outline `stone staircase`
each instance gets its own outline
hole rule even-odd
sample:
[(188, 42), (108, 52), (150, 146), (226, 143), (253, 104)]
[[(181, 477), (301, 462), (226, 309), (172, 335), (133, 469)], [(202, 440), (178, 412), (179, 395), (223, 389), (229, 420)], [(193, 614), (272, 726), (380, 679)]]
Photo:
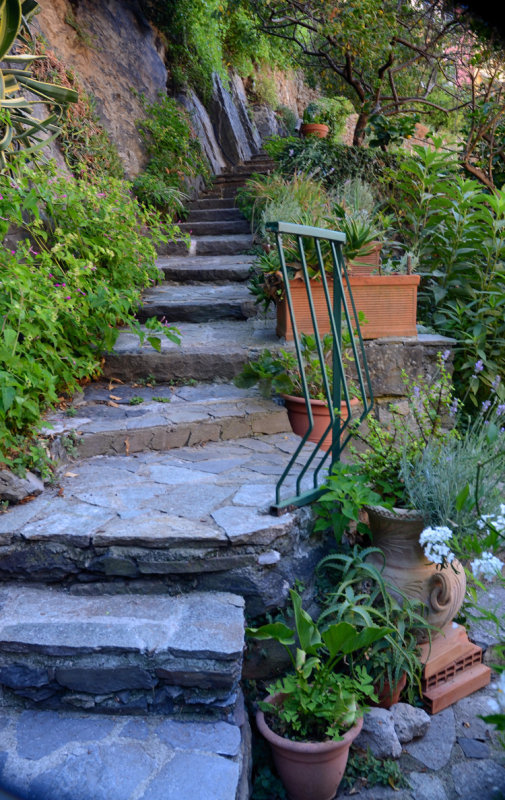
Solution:
[(124, 331), (106, 360), (103, 382), (91, 385), (74, 401), (72, 415), (57, 413), (47, 420), (54, 447), (71, 449), (58, 486), (0, 516), (0, 704), (0, 784), (21, 796), (62, 800), (245, 800), (249, 794), (250, 734), (240, 689), (245, 609), (254, 616), (280, 604), (296, 578), (308, 580), (324, 549), (309, 543), (306, 509), (275, 518), (268, 513), (277, 480), (298, 442), (291, 433), (284, 409), (253, 391), (238, 390), (230, 381), (250, 355), (275, 342), (273, 327), (258, 320), (245, 283), (252, 259), (249, 227), (234, 206), (234, 193), (252, 171), (265, 171), (271, 165), (261, 156), (217, 178), (213, 186), (193, 203), (183, 230), (192, 232), (189, 254), (172, 243), (158, 260), (166, 281), (148, 292), (138, 316), (142, 322), (154, 315), (178, 325), (182, 335), (181, 348), (164, 340), (160, 354)]

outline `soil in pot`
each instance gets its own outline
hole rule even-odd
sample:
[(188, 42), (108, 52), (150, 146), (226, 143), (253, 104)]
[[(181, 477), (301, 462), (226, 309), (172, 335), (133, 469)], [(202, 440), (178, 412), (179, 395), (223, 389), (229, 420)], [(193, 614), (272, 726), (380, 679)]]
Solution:
[(263, 712), (258, 711), (256, 718), (258, 729), (270, 744), (276, 769), (286, 789), (289, 800), (333, 800), (346, 768), (350, 746), (361, 730), (363, 722), (362, 718), (348, 731), (344, 735), (341, 741), (328, 740), (323, 742), (298, 742), (283, 738), (272, 731), (266, 721)]
[[(309, 427), (309, 420), (306, 407), (305, 398), (288, 395), (284, 395), (289, 420), (294, 433), (303, 438)], [(310, 403), (312, 411), (314, 426), (307, 440), (315, 443), (319, 442), (330, 424), (330, 415), (327, 404), (319, 400), (311, 399)], [(332, 432), (330, 431), (325, 438), (321, 446), (322, 451), (326, 451), (331, 447), (332, 441)], [(346, 420), (348, 417), (347, 403), (341, 403), (340, 410), (342, 420)], [(351, 405), (352, 409), (359, 405), (359, 400), (355, 398), (351, 398)]]

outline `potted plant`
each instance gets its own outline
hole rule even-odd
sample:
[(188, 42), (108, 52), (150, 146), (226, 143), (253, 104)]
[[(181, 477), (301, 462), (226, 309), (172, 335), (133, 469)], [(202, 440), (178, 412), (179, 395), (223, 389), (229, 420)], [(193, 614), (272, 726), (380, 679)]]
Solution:
[(319, 138), (325, 138), (329, 137), (333, 143), (338, 143), (344, 130), (347, 117), (353, 113), (354, 109), (350, 101), (346, 97), (338, 96), (333, 98), (322, 97), (310, 103), (304, 110), (302, 124), (300, 131), (303, 136), (315, 135)]
[[(420, 631), (430, 631), (423, 615), (423, 607), (420, 601), (409, 598), (387, 582), (382, 573), (383, 562), (377, 566), (370, 561), (371, 554), (381, 557), (381, 551), (372, 547), (361, 548), (356, 544), (351, 551), (330, 554), (318, 564), (324, 609), (318, 621), (347, 621), (359, 628), (374, 624), (388, 626), (390, 632), (350, 659), (351, 670), (356, 666), (364, 666), (372, 678), (379, 705), (386, 708), (397, 702), (403, 689), (407, 686), (409, 701), (414, 701), (416, 687), (421, 692), (421, 665), (418, 641)], [(333, 491), (331, 499), (323, 495), (318, 504), (316, 513), (321, 514), (321, 507), (333, 503), (334, 495)], [(353, 474), (348, 465), (340, 465), (340, 473), (346, 473), (349, 479)], [(338, 495), (343, 498), (340, 486), (346, 483), (338, 480)]]
[[(243, 389), (258, 384), (263, 396), (271, 396), (276, 393), (284, 398), (290, 422), (295, 434), (303, 437), (309, 428), (310, 423), (304, 395), (302, 379), (296, 355), (282, 348), (277, 354), (266, 349), (255, 359), (247, 363), (240, 374), (235, 379), (235, 384)], [(302, 332), (300, 340), (310, 404), (313, 420), (313, 427), (308, 437), (309, 441), (317, 443), (329, 429), (331, 417), (327, 402), (322, 367), (319, 359), (315, 337)], [(332, 384), (332, 369), (329, 363), (331, 359), (333, 341), (331, 334), (323, 336), (321, 343), (325, 363), (324, 368), (330, 391)], [(356, 390), (352, 382), (349, 386), (350, 406), (358, 405)], [(342, 420), (347, 420), (349, 411), (347, 403), (343, 400), (338, 411)], [(330, 430), (321, 445), (321, 450), (328, 450), (332, 442), (332, 435)]]
[(300, 132), (302, 136), (315, 136), (318, 138), (327, 138), (329, 134), (330, 128), (326, 120), (326, 115), (315, 102), (309, 104), (304, 110), (302, 118), (302, 124), (300, 128)]
[(365, 668), (357, 667), (352, 674), (337, 671), (351, 655), (369, 647), (389, 632), (389, 628), (372, 625), (359, 630), (345, 621), (319, 628), (303, 608), (300, 594), (290, 590), (295, 624), (294, 630), (281, 622), (271, 623), (258, 628), (247, 628), (248, 635), (261, 640), (275, 639), (287, 649), (294, 670), (268, 687), (269, 697), (261, 703), (257, 716), (258, 729), (270, 743), (276, 768), (291, 800), (332, 800), (344, 773), (350, 745), (361, 730), (364, 704), (375, 699), (371, 679)]

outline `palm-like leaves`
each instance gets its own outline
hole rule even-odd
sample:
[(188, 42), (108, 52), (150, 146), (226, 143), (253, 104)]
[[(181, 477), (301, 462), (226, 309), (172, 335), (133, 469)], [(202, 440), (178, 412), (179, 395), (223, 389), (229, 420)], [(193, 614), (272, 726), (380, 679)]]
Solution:
[[(22, 43), (27, 41), (29, 19), (39, 10), (36, 0), (0, 0), (0, 72), (0, 170), (6, 167), (10, 156), (22, 149), (26, 152), (32, 152), (46, 145), (48, 140), (47, 136), (54, 138), (60, 131), (58, 124), (66, 104), (77, 101), (78, 97), (74, 90), (34, 79), (30, 70), (34, 61), (45, 57), (26, 53), (11, 52), (17, 39)], [(49, 113), (42, 121), (33, 115), (33, 103), (46, 105)], [(35, 100), (25, 97), (26, 90), (35, 96)]]

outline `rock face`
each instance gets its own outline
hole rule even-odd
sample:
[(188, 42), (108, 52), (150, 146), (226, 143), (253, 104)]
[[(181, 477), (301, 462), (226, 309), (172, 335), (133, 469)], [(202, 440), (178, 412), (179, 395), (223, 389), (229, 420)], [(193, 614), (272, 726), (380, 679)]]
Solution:
[[(240, 79), (232, 79), (230, 90), (225, 87), (219, 75), (214, 73), (213, 80), (213, 94), (209, 108), (209, 115), (213, 125), (216, 136), (221, 146), (226, 161), (231, 165), (248, 160), (260, 150), (261, 140), (258, 133), (248, 118), (244, 89)], [(241, 92), (239, 88), (240, 81)]]
[(215, 135), (209, 115), (194, 91), (190, 90), (187, 93), (181, 94), (177, 97), (178, 101), (183, 105), (190, 114), (194, 130), (200, 141), (203, 150), (209, 162), (211, 170), (215, 175), (219, 175), (225, 167), (226, 163)]
[[(155, 100), (159, 91), (166, 91), (166, 73), (162, 43), (140, 11), (135, 0), (127, 3), (115, 0), (103, 3), (98, 0), (84, 0), (78, 4), (63, 0), (40, 0), (41, 12), (37, 18), (38, 24), (49, 46), (66, 65), (76, 71), (86, 88), (95, 98), (97, 111), (106, 129), (117, 147), (128, 177), (135, 176), (142, 168), (145, 158), (139, 134), (135, 126), (135, 120), (143, 116), (141, 105), (132, 92), (132, 88), (142, 93), (151, 101)], [(66, 19), (75, 20), (74, 27), (67, 23)]]

